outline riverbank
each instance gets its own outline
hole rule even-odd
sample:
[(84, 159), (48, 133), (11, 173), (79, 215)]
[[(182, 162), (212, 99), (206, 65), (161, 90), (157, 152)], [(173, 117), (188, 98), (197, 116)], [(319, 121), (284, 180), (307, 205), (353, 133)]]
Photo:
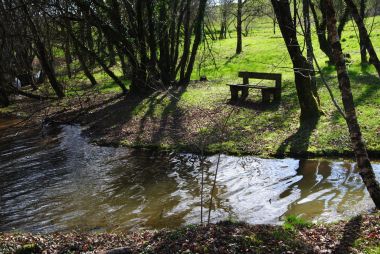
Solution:
[[(24, 98), (6, 109), (0, 109), (0, 113), (34, 120), (32, 125), (68, 123), (81, 124), (92, 141), (100, 145), (158, 149), (212, 154), (219, 153), (234, 155), (253, 155), (264, 157), (353, 157), (347, 127), (344, 119), (337, 111), (332, 102), (329, 93), (321, 80), (321, 74), (328, 83), (337, 102), (341, 103), (335, 68), (326, 63), (327, 57), (319, 48), (315, 46), (315, 54), (321, 68), (317, 73), (317, 85), (322, 109), (325, 114), (317, 121), (302, 126), (298, 123), (300, 113), (291, 60), (287, 52), (282, 37), (272, 33), (272, 23), (265, 19), (257, 22), (253, 33), (243, 39), (243, 53), (235, 55), (236, 37), (213, 41), (211, 51), (213, 57), (200, 58), (192, 75), (192, 80), (198, 80), (202, 76), (207, 76), (210, 82), (191, 82), (187, 87), (175, 88), (156, 92), (147, 97), (129, 96), (120, 96), (120, 87), (99, 68), (94, 68), (94, 76), (99, 84), (93, 88), (81, 71), (69, 78), (64, 75), (58, 78), (64, 84), (67, 97), (60, 101), (34, 101)], [(347, 24), (342, 36), (343, 51), (350, 55), (348, 65), (354, 99), (358, 117), (369, 154), (373, 158), (380, 158), (380, 80), (374, 67), (370, 65), (362, 65), (356, 29), (352, 24)], [(244, 70), (250, 71), (282, 74), (282, 101), (276, 104), (261, 104), (261, 93), (251, 91), (246, 102), (239, 105), (229, 104), (230, 92), (227, 83), (241, 83), (242, 79), (237, 77), (237, 73)], [(371, 34), (375, 39), (380, 36), (379, 22), (380, 17), (371, 19)], [(51, 89), (47, 84), (32, 92), (44, 94)], [(120, 63), (110, 68), (121, 77)], [(262, 80), (250, 80), (261, 85), (274, 85)], [(374, 47), (380, 47), (380, 40), (373, 39)], [(313, 35), (313, 45), (318, 45), (317, 36)], [(127, 88), (131, 82), (123, 79)], [(66, 65), (59, 67), (63, 73)]]
[(208, 226), (189, 226), (180, 228), (176, 230), (145, 231), (121, 233), (93, 233), (65, 232), (46, 234), (9, 233), (0, 233), (0, 253), (78, 253), (83, 252), (110, 253), (366, 253), (371, 254), (380, 252), (380, 213), (357, 216), (347, 221), (341, 221), (333, 224), (319, 225), (313, 225), (293, 217), (289, 219), (283, 226), (255, 225), (250, 225), (242, 223), (222, 222)]
[[(31, 120), (33, 126), (45, 124), (80, 124), (85, 128), (84, 133), (95, 143), (105, 146), (119, 146), (210, 154), (221, 153), (233, 155), (252, 155), (264, 157), (353, 157), (346, 125), (343, 118), (336, 112), (332, 105), (324, 105), (325, 115), (315, 122), (300, 126), (299, 121), (299, 112), (294, 87), (286, 80), (282, 100), (280, 104), (261, 104), (259, 94), (250, 95), (246, 103), (235, 105), (229, 104), (229, 91), (224, 81), (216, 82), (194, 82), (186, 87), (157, 92), (145, 98), (131, 95), (123, 96), (113, 92), (104, 93), (97, 90), (88, 90), (77, 96), (70, 96), (60, 101), (45, 101), (19, 100), (9, 108), (0, 110), (1, 115)], [(380, 158), (380, 127), (378, 123), (379, 107), (378, 96), (371, 96), (357, 104), (359, 119), (370, 156), (374, 158)], [(375, 84), (353, 84), (355, 97), (363, 97)], [(374, 95), (380, 90), (373, 90)], [(22, 125), (27, 124), (23, 120)]]

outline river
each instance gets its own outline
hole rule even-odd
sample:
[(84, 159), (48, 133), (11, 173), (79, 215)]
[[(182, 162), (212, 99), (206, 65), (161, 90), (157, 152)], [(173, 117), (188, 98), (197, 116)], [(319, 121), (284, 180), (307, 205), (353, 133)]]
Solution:
[[(190, 223), (200, 223), (201, 215), (201, 183), (202, 176), (199, 156), (185, 153), (169, 153), (109, 147), (102, 147), (89, 143), (79, 126), (45, 127), (41, 130), (22, 131), (17, 133), (9, 127), (14, 121), (1, 120), (0, 129), (0, 231), (54, 232), (63, 230), (112, 231), (147, 229), (173, 228)], [(316, 222), (333, 222), (372, 209), (374, 205), (366, 191), (353, 161), (319, 159), (315, 160), (281, 159), (263, 159), (251, 156), (240, 157), (221, 155), (211, 216), (213, 222), (227, 219), (252, 223), (280, 224), (288, 214), (297, 215)], [(210, 193), (213, 184), (218, 155), (206, 157), (204, 165), (204, 192), (203, 219), (207, 217)], [(380, 179), (380, 164), (373, 163), (376, 174)]]

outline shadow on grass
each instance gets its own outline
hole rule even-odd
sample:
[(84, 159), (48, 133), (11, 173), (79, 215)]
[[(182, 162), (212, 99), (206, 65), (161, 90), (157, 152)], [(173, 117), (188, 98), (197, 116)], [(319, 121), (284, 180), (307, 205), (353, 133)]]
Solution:
[(354, 247), (355, 241), (360, 238), (361, 232), (362, 216), (358, 216), (353, 218), (345, 224), (343, 235), (338, 246), (336, 246), (335, 250), (332, 252), (335, 253), (343, 254), (347, 253), (351, 253), (351, 247)]
[[(302, 156), (307, 154), (307, 151), (309, 147), (310, 141), (310, 137), (312, 133), (315, 129), (318, 123), (319, 119), (320, 118), (314, 118), (316, 119), (311, 119), (307, 121), (301, 121), (300, 125), (296, 133), (293, 134), (284, 140), (281, 144), (277, 150), (275, 154), (278, 157), (282, 157), (288, 152), (291, 154), (298, 155)], [(289, 151), (286, 150), (289, 148)]]
[[(380, 90), (380, 80), (377, 76), (373, 74), (368, 72), (368, 67), (363, 67), (362, 73), (351, 71), (349, 73), (352, 86), (352, 90), (354, 97), (354, 102), (356, 106), (375, 103), (373, 100), (377, 98)], [(338, 122), (342, 117), (337, 111), (333, 114), (332, 119), (334, 122)]]
[(133, 116), (133, 111), (144, 99), (144, 97), (132, 95), (129, 95), (124, 98), (119, 99), (107, 104), (103, 107), (94, 108), (92, 113), (84, 117), (84, 123), (90, 127), (86, 130), (87, 134), (92, 134), (96, 137), (100, 137), (108, 134), (112, 132), (121, 134), (123, 125), (130, 121)]
[(228, 104), (242, 108), (251, 109), (251, 110), (260, 111), (274, 111), (278, 110), (279, 106), (280, 106), (281, 102), (275, 101), (268, 103), (264, 103), (260, 101), (254, 101), (250, 99), (246, 99), (248, 100), (242, 101), (234, 102), (230, 100), (229, 99)]
[(225, 66), (231, 63), (233, 59), (234, 59), (238, 56), (240, 55), (237, 54), (236, 54), (232, 55), (232, 56), (227, 58), (227, 60), (224, 64)]
[(169, 102), (163, 107), (161, 114), (159, 124), (153, 131), (152, 136), (152, 143), (159, 143), (163, 138), (167, 137), (173, 140), (177, 140), (184, 131), (183, 120), (184, 112), (177, 106), (180, 100), (182, 95), (186, 92), (188, 86), (182, 86), (167, 90), (164, 94), (161, 92), (157, 92), (152, 96), (148, 100), (148, 109), (139, 122), (139, 128), (138, 133), (137, 142), (142, 142), (142, 136), (145, 131), (145, 126), (149, 119), (154, 116), (154, 112), (158, 105), (163, 103), (165, 99), (169, 98)]
[(140, 143), (149, 140), (149, 144), (158, 144), (165, 140), (177, 141), (183, 136), (185, 123), (183, 121), (185, 113), (184, 110), (178, 107), (178, 103), (182, 95), (186, 90), (188, 86), (183, 86), (165, 91), (158, 91), (148, 96), (140, 96), (132, 94), (125, 96), (117, 96), (95, 103), (85, 108), (81, 108), (74, 112), (70, 112), (70, 116), (74, 115), (78, 115), (81, 122), (88, 127), (85, 131), (85, 133), (101, 143), (108, 144), (116, 144), (126, 139), (133, 141), (133, 143)]
[[(182, 96), (185, 92), (187, 90), (187, 86), (182, 86), (171, 92), (169, 104), (165, 107), (162, 113), (162, 116), (160, 120), (160, 125), (153, 135), (153, 142), (158, 142), (161, 138), (163, 134), (163, 130), (169, 128), (169, 134), (172, 140), (177, 140), (184, 131), (183, 120), (184, 114), (183, 110), (178, 108), (178, 104)], [(170, 131), (174, 129), (176, 131)]]

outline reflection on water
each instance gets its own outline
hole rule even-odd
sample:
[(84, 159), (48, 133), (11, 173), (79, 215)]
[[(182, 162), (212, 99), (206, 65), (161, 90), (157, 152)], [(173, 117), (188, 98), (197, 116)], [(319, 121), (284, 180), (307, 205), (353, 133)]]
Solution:
[[(80, 127), (73, 126), (64, 126), (57, 128), (46, 128), (42, 131), (30, 131), (14, 135), (14, 131), (3, 126), (7, 124), (3, 121), (0, 128), (0, 231), (16, 230), (45, 232), (74, 229), (87, 230), (123, 230), (128, 229), (174, 227), (188, 223), (200, 223), (200, 211), (201, 175), (198, 158), (190, 154), (165, 154), (121, 148), (101, 147), (89, 144), (81, 135)], [(274, 159), (261, 159), (253, 157), (236, 157), (222, 155), (221, 159), (212, 213), (213, 221), (231, 218), (252, 223), (279, 223), (287, 214), (294, 214), (318, 221), (334, 221), (370, 209), (373, 205), (353, 163), (318, 160)], [(217, 156), (207, 157), (205, 173), (205, 193), (210, 193), (216, 165)], [(380, 177), (380, 165), (375, 165), (376, 175)], [(208, 208), (208, 195), (204, 211)]]

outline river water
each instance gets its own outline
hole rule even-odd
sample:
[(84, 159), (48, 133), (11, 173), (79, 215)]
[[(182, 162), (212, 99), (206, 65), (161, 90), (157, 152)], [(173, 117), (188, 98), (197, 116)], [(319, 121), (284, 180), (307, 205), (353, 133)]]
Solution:
[[(52, 232), (57, 230), (116, 231), (121, 230), (173, 228), (190, 223), (200, 223), (201, 215), (202, 172), (199, 158), (191, 154), (173, 154), (109, 147), (100, 147), (89, 143), (82, 134), (79, 126), (46, 127), (41, 130), (17, 132), (8, 127), (15, 122), (1, 120), (0, 129), (0, 231)], [(345, 218), (375, 207), (365, 189), (354, 163), (349, 161), (278, 159), (262, 159), (250, 156), (240, 157), (221, 155), (211, 215), (212, 222), (226, 219), (230, 219), (252, 223), (263, 223), (278, 224), (289, 214), (298, 215), (307, 219), (320, 222), (330, 222)], [(206, 158), (204, 165), (204, 201), (203, 210), (205, 219), (208, 213), (210, 192), (214, 178), (218, 155)], [(380, 164), (374, 164), (376, 175), (380, 179)]]

